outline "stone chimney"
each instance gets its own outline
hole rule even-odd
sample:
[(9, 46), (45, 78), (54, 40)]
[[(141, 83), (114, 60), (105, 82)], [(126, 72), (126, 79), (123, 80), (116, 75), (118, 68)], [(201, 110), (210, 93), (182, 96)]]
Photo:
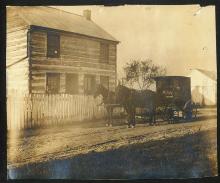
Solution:
[(83, 15), (87, 20), (91, 20), (91, 10), (87, 10), (89, 9), (83, 11)]

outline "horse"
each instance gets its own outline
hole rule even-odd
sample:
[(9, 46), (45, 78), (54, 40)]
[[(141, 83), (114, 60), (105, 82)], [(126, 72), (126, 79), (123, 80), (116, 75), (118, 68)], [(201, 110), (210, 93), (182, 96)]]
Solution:
[(97, 87), (97, 88), (94, 94), (94, 98), (95, 98), (99, 95), (102, 95), (103, 99), (102, 103), (98, 105), (104, 104), (105, 108), (107, 112), (106, 123), (107, 121), (106, 126), (112, 126), (113, 122), (113, 112), (114, 106), (111, 104), (115, 104), (115, 98), (116, 100), (115, 93), (112, 91), (110, 91), (103, 86), (104, 85), (99, 84)]
[(107, 90), (104, 86), (100, 85), (98, 85), (97, 89), (94, 95), (95, 99), (98, 95), (102, 95), (103, 99), (102, 103), (104, 103), (107, 113), (107, 122), (106, 126), (112, 126), (112, 121), (113, 111), (114, 107), (113, 104), (118, 104), (123, 107), (128, 115), (128, 120), (127, 118), (128, 123), (128, 127), (131, 128), (135, 127), (136, 123), (135, 119), (136, 111), (136, 107), (145, 108), (149, 111), (145, 114), (150, 116), (150, 125), (151, 125), (155, 124), (156, 120), (155, 119), (155, 92), (154, 92), (150, 90), (140, 91), (128, 88), (128, 87), (119, 84), (116, 88), (115, 92)]
[(136, 107), (145, 108), (149, 111), (145, 114), (150, 116), (150, 125), (156, 124), (155, 115), (156, 115), (155, 110), (156, 112), (155, 101), (156, 93), (150, 90), (140, 91), (133, 89), (131, 89), (125, 86), (119, 84), (116, 88), (116, 102), (120, 103), (124, 108), (128, 115), (128, 127), (135, 127), (136, 123), (135, 119), (136, 111)]

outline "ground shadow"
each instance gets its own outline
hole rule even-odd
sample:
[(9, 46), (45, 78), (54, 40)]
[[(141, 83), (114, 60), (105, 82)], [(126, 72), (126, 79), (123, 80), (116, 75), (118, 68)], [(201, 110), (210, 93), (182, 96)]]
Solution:
[(216, 164), (216, 157), (211, 161), (208, 154), (211, 149), (216, 155), (216, 131), (213, 130), (208, 132), (200, 132), (196, 134), (172, 139), (147, 143), (132, 145), (100, 153), (96, 152), (91, 152), (87, 154), (78, 156), (64, 160), (56, 160), (35, 164), (31, 164), (18, 168), (8, 170), (8, 177), (11, 179), (51, 179), (49, 178), (57, 179), (135, 179), (158, 178), (181, 178), (198, 177), (211, 176), (215, 175), (217, 171)]

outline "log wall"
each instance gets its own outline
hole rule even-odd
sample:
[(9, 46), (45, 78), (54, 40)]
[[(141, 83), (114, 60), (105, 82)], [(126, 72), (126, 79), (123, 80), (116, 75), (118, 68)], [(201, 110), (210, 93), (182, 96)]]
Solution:
[(61, 73), (60, 93), (65, 93), (65, 74), (70, 73), (75, 73), (79, 75), (79, 93), (83, 93), (83, 79), (85, 74), (90, 74), (96, 76), (96, 81), (99, 81), (99, 76), (109, 76), (110, 80), (110, 89), (113, 90), (115, 89), (116, 74), (116, 43), (109, 42), (109, 63), (100, 63), (100, 45), (101, 41), (97, 39), (85, 37), (73, 34), (65, 33), (60, 33), (60, 58), (47, 58), (47, 31), (32, 30), (31, 35), (30, 41), (31, 47), (31, 87), (32, 93), (44, 93), (46, 84), (46, 73), (51, 72), (57, 73)]
[(9, 92), (13, 90), (21, 90), (19, 91), (24, 92), (28, 93), (29, 85), (28, 81), (29, 75), (29, 67), (27, 51), (27, 39), (28, 25), (18, 16), (16, 12), (8, 11), (7, 12), (7, 20), (6, 53), (6, 75), (7, 79), (6, 83), (7, 87), (7, 92)]

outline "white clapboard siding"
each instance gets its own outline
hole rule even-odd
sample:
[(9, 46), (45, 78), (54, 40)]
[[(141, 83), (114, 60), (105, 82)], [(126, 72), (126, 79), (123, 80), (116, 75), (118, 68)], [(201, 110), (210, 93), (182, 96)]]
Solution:
[[(15, 129), (20, 129), (35, 128), (50, 125), (62, 125), (66, 123), (72, 123), (76, 121), (80, 121), (105, 118), (106, 112), (104, 106), (99, 106), (101, 99), (97, 98), (96, 99), (92, 96), (77, 95), (59, 94), (36, 94), (24, 95), (20, 93), (15, 92), (7, 95), (7, 126), (8, 130)], [(115, 112), (119, 113), (123, 110), (119, 109), (116, 109)]]

